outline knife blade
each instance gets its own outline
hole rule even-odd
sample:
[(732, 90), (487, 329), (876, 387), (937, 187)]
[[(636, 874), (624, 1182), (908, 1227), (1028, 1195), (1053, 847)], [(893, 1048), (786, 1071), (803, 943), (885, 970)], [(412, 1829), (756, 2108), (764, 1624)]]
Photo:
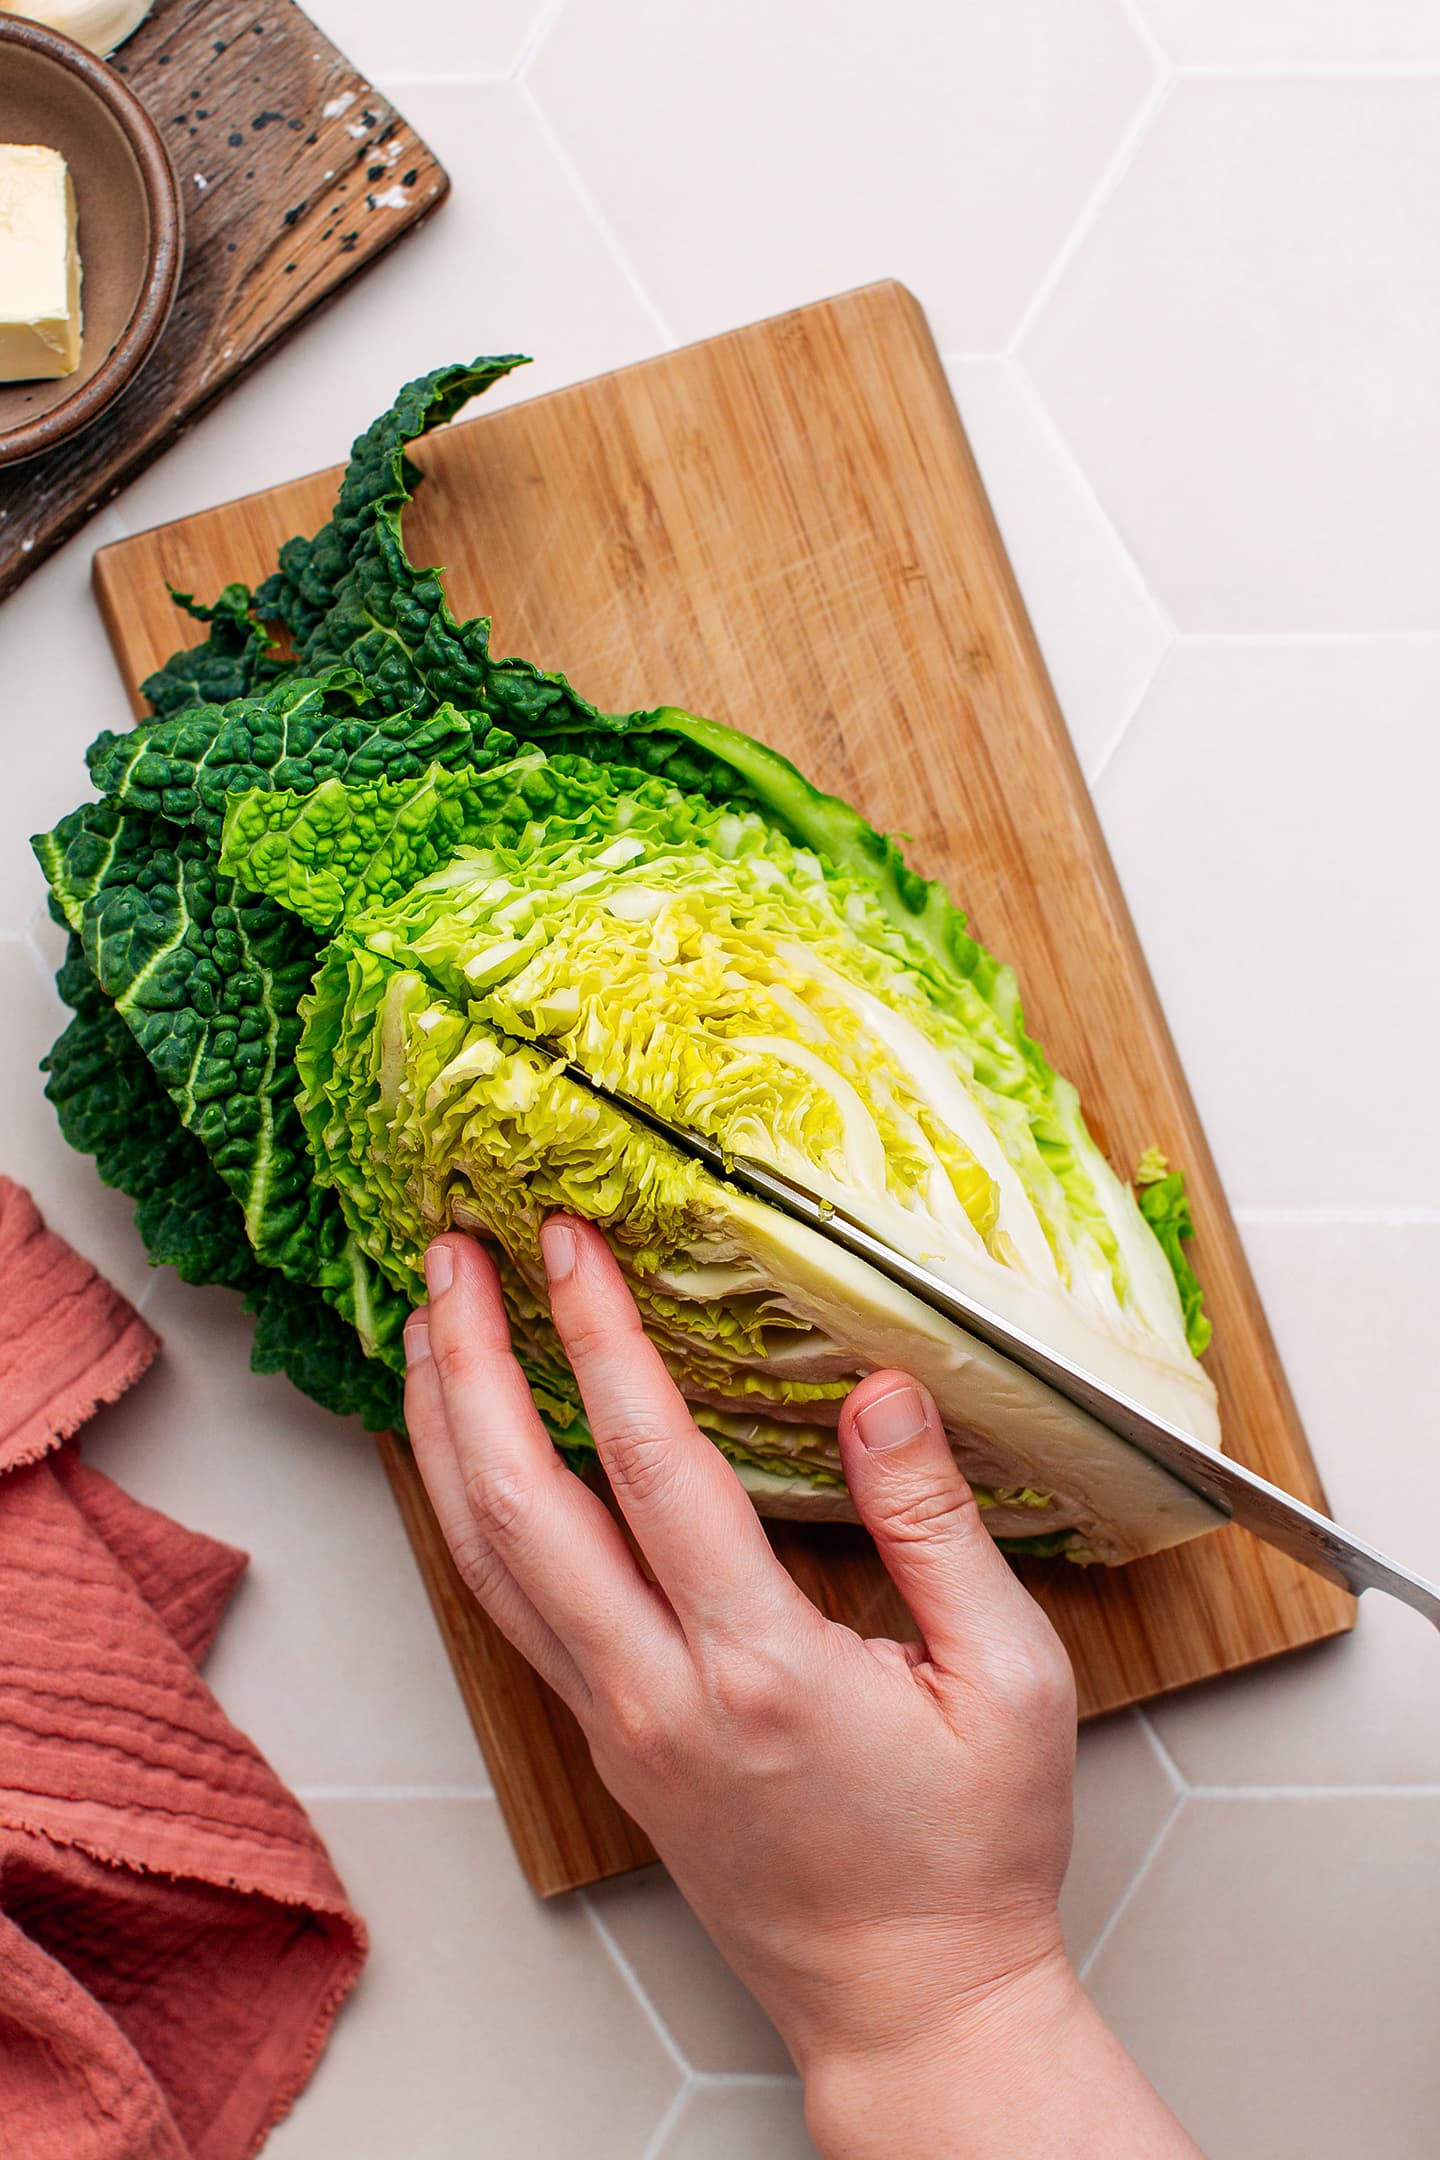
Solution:
[(1440, 1588), (1234, 1459), (1201, 1442), (948, 1283), (872, 1231), (842, 1207), (818, 1195), (795, 1178), (678, 1125), (638, 1101), (603, 1086), (570, 1059), (559, 1057), (569, 1077), (700, 1163), (717, 1176), (815, 1230), (1044, 1383), (1159, 1464), (1236, 1523), (1332, 1583), (1357, 1595), (1379, 1588), (1415, 1609), (1440, 1629)]

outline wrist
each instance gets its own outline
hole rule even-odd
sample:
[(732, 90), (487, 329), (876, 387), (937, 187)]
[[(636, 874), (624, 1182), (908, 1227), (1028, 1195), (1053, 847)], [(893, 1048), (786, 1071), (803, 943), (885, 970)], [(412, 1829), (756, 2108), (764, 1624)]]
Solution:
[(1007, 2141), (1005, 2125), (1076, 2044), (1079, 2033), (1096, 2015), (1059, 1943), (1001, 1975), (956, 1990), (903, 2032), (878, 2019), (874, 2041), (821, 2050), (801, 2064), (805, 2082), (807, 2123), (825, 2160), (864, 2160), (905, 2150), (930, 2156), (1020, 2152)]

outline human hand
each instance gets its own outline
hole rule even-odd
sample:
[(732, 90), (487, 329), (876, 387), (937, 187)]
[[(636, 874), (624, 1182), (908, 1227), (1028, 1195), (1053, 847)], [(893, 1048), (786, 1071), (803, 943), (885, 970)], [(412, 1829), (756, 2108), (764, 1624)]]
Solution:
[[(823, 1618), (777, 1562), (733, 1470), (701, 1434), (643, 1329), (620, 1272), (593, 1226), (554, 1217), (542, 1233), (553, 1310), (614, 1495), (656, 1579), (647, 1581), (608, 1510), (554, 1453), (511, 1352), (497, 1275), (482, 1247), (458, 1235), (438, 1240), (427, 1259), (430, 1305), (410, 1322), (406, 1415), (423, 1477), (462, 1574), (493, 1618), (577, 1714), (605, 1782), (644, 1828), (723, 1953), (774, 2018), (806, 2080), (810, 2127), (827, 2152), (1088, 2152), (1078, 2091), (1106, 2057), (1174, 2128), (1090, 2011), (1064, 1955), (1056, 1904), (1069, 1853), (1075, 1724), (1073, 1677), (1058, 1637), (990, 1541), (925, 1392), (899, 1373), (875, 1373), (854, 1390), (841, 1415), (840, 1443), (851, 1494), (924, 1638), (923, 1645), (866, 1639)], [(1041, 2065), (1072, 2062), (1062, 2144), (1035, 2099)], [(1188, 2141), (1117, 2145), (1112, 2112), (1093, 2151), (1194, 2152)]]

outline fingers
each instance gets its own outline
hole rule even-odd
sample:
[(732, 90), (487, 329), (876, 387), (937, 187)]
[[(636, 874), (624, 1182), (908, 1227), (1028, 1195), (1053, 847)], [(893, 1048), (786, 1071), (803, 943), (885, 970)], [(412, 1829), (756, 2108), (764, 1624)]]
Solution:
[(688, 1635), (695, 1629), (751, 1636), (783, 1619), (809, 1625), (818, 1617), (771, 1551), (753, 1508), (728, 1463), (699, 1430), (657, 1351), (647, 1338), (623, 1274), (598, 1230), (579, 1219), (556, 1216), (542, 1230), (552, 1314), (582, 1394), (591, 1430), (620, 1507)]
[(839, 1437), (847, 1481), (855, 1503), (926, 1642), (933, 1663), (959, 1674), (974, 1668), (978, 1655), (1002, 1637), (1031, 1629), (1039, 1612), (984, 1529), (978, 1505), (955, 1462), (930, 1393), (900, 1372), (884, 1371), (870, 1375), (852, 1391), (842, 1411)]
[[(568, 1471), (551, 1444), (512, 1349), (495, 1264), (475, 1241), (457, 1235), (438, 1240), (427, 1252), (426, 1356), (410, 1368), (410, 1385), (422, 1407), (431, 1388), (443, 1408), (465, 1513), (457, 1517), (453, 1483), (447, 1492), (452, 1521), (462, 1539), (475, 1537), (490, 1550), (592, 1687), (621, 1659), (647, 1658), (661, 1680), (682, 1644), (679, 1629), (654, 1586), (647, 1583), (603, 1503)], [(434, 1369), (429, 1381), (416, 1378), (427, 1363)]]
[(435, 1514), (463, 1580), (504, 1635), (578, 1714), (589, 1704), (590, 1691), (569, 1652), (522, 1591), (477, 1526), (466, 1499), (464, 1477), (450, 1432), (436, 1366), (429, 1352), (427, 1315), (423, 1310), (413, 1315), (406, 1328), (407, 1371), (405, 1413), (416, 1460)]

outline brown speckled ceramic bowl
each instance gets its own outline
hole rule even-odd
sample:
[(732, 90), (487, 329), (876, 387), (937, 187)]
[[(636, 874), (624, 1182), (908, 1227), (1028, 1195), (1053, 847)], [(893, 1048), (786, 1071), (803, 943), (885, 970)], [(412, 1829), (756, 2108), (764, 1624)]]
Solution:
[(65, 36), (23, 19), (0, 12), (0, 143), (39, 143), (59, 150), (70, 166), (76, 193), (82, 270), (83, 337), (79, 369), (59, 380), (0, 384), (0, 464), (14, 463), (52, 448), (92, 423), (139, 373), (161, 337), (178, 288), (183, 252), (183, 229), (177, 184), (160, 136), (137, 97), (105, 63)]

